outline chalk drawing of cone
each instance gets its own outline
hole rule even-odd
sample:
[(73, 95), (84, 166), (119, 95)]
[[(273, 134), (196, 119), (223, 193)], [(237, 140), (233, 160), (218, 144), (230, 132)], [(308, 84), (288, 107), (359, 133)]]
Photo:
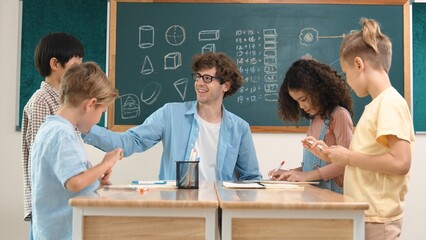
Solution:
[(186, 78), (181, 78), (173, 83), (175, 88), (179, 94), (182, 100), (185, 100), (187, 88), (188, 83), (188, 79)]
[(154, 73), (154, 67), (153, 69), (152, 63), (149, 57), (150, 56), (145, 56), (140, 73), (146, 75), (148, 75), (152, 73), (153, 71)]

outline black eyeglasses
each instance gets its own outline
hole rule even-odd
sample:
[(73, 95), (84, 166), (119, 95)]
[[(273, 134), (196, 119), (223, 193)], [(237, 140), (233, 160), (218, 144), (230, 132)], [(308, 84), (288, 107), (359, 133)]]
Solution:
[(200, 79), (201, 78), (205, 83), (209, 83), (213, 81), (213, 79), (217, 79), (222, 83), (224, 82), (223, 78), (222, 78), (215, 76), (207, 75), (209, 74), (202, 75), (198, 73), (192, 73), (192, 78), (196, 81)]

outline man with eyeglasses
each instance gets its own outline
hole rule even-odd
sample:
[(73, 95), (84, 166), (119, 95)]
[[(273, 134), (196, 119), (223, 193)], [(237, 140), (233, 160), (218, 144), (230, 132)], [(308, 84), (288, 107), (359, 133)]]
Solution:
[(199, 171), (200, 180), (219, 181), (246, 180), (261, 179), (254, 144), (248, 123), (234, 114), (226, 110), (223, 104), (223, 99), (239, 90), (243, 82), (241, 74), (235, 62), (223, 53), (206, 53), (194, 56), (192, 65), (194, 84), (197, 100), (177, 103), (168, 103), (153, 113), (140, 125), (132, 128), (122, 133), (116, 133), (95, 125), (84, 138), (85, 142), (106, 151), (110, 151), (118, 147), (122, 148), (126, 157), (136, 152), (143, 152), (161, 141), (163, 142), (163, 151), (161, 159), (159, 178), (167, 180), (176, 179), (176, 161), (190, 159), (192, 151), (196, 150), (200, 160)]

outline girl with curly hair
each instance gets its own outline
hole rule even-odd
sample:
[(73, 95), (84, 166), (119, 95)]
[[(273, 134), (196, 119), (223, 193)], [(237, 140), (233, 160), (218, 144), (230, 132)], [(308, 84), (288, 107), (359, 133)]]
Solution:
[(320, 154), (316, 153), (321, 150), (317, 142), (323, 141), (328, 145), (340, 145), (348, 147), (352, 138), (353, 126), (351, 116), (353, 115), (352, 104), (349, 88), (342, 77), (334, 70), (327, 65), (321, 63), (310, 59), (302, 59), (293, 63), (286, 73), (279, 95), (279, 112), (281, 120), (298, 123), (302, 119), (308, 119), (310, 122), (306, 138), (301, 141), (304, 147), (302, 166), (298, 168), (289, 170), (271, 170), (269, 173), (272, 179), (298, 182), (313, 181), (319, 181), (319, 187), (341, 193), (343, 189), (343, 181), (344, 167), (335, 164), (329, 163), (319, 158)]

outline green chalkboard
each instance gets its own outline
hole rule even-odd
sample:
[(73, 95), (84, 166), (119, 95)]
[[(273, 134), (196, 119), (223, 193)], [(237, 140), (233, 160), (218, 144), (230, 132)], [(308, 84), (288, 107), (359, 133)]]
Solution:
[(425, 44), (426, 34), (426, 3), (414, 3), (412, 7), (413, 43), (413, 104), (414, 126), (416, 132), (426, 132), (426, 95), (424, 92), (426, 88), (426, 48)]
[(34, 92), (40, 87), (40, 83), (44, 80), (38, 72), (34, 64), (34, 51), (40, 39), (48, 33), (53, 32), (67, 32), (77, 37), (83, 44), (85, 48), (85, 54), (84, 61), (96, 61), (105, 71), (106, 60), (107, 9), (107, 0), (63, 0), (59, 1), (55, 0), (24, 0), (22, 6), (21, 56), (20, 71), (19, 116), (17, 120), (17, 129), (20, 130), (22, 115), (22, 111), (25, 105)]
[[(390, 74), (393, 86), (404, 96), (404, 5), (398, 5), (293, 4), (245, 3), (167, 3), (112, 1), (111, 38), (111, 58), (110, 71), (120, 94), (108, 119), (108, 126), (120, 130), (124, 127), (141, 124), (147, 116), (168, 102), (195, 100), (194, 84), (191, 78), (191, 59), (194, 54), (207, 51), (225, 52), (236, 61), (246, 80), (241, 90), (234, 95), (225, 99), (224, 104), (227, 109), (248, 121), (252, 128), (266, 131), (287, 125), (277, 117), (277, 104), (278, 92), (286, 69), (296, 60), (305, 55), (311, 55), (316, 59), (340, 71), (339, 56), (339, 48), (343, 35), (360, 28), (359, 22), (361, 17), (373, 18), (382, 23), (382, 30), (393, 40), (393, 59)], [(359, 99), (353, 94), (355, 106), (354, 122), (357, 122), (365, 106), (371, 99), (367, 98)]]

